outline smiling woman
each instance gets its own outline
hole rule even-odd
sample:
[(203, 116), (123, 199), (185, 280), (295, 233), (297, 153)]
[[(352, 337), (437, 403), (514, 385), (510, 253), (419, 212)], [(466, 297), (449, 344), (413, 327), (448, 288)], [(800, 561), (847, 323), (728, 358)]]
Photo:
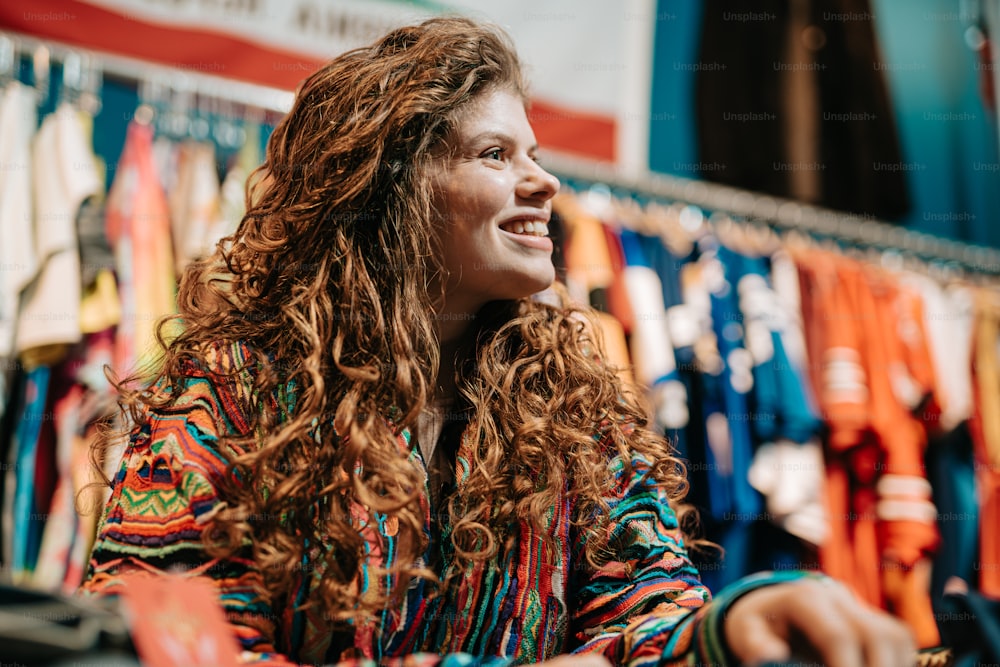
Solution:
[[(646, 410), (603, 362), (588, 312), (536, 294), (554, 281), (547, 224), (558, 181), (538, 165), (517, 55), (501, 30), (455, 17), (395, 30), (372, 45), (339, 56), (308, 78), (269, 143), (266, 160), (251, 183), (250, 206), (237, 231), (183, 277), (178, 300), (184, 331), (164, 344), (164, 362), (152, 379), (127, 378), (118, 385), (128, 425), (128, 443), (107, 505), (83, 590), (90, 594), (120, 594), (133, 571), (211, 579), (248, 662), (317, 664), (369, 660), (391, 664), (460, 666), (548, 661), (588, 665), (724, 664), (786, 658), (793, 649), (838, 666), (908, 664), (913, 644), (900, 624), (855, 602), (843, 589), (796, 571), (753, 576), (711, 596), (688, 557), (683, 470), (665, 439), (646, 427)], [(120, 435), (109, 431), (102, 445), (113, 445)]]

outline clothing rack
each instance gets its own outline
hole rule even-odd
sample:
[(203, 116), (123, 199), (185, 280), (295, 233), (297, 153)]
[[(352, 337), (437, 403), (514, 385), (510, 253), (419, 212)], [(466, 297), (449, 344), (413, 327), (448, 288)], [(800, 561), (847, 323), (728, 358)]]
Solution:
[[(143, 60), (70, 45), (48, 39), (41, 39), (13, 31), (0, 31), (0, 52), (10, 53), (11, 49), (17, 52), (35, 55), (35, 63), (51, 60), (68, 63), (82, 57), (89, 58), (105, 75), (137, 82), (149, 81), (164, 84), (175, 90), (194, 94), (201, 97), (220, 99), (266, 111), (285, 113), (291, 108), (295, 93), (286, 90), (224, 78), (201, 72), (186, 70)], [(0, 62), (4, 62), (4, 57), (0, 55)], [(16, 57), (12, 60), (16, 68)]]
[[(866, 216), (845, 213), (777, 197), (713, 183), (651, 172), (625, 175), (614, 165), (552, 153), (545, 156), (547, 169), (565, 178), (596, 184), (653, 198), (687, 203), (711, 212), (744, 219), (762, 221), (783, 229), (793, 229), (866, 246), (898, 249), (931, 260), (955, 263), (976, 273), (1000, 274), (1000, 249), (965, 243), (906, 229)], [(10, 59), (11, 51), (36, 54), (36, 61), (52, 59), (65, 63), (79, 57), (87, 57), (105, 74), (137, 82), (150, 81), (164, 83), (175, 90), (193, 93), (199, 96), (220, 99), (267, 111), (286, 113), (292, 106), (294, 92), (171, 67), (133, 58), (87, 49), (11, 31), (0, 31), (0, 64)]]
[(641, 196), (694, 205), (710, 213), (726, 215), (739, 219), (760, 221), (782, 229), (793, 229), (868, 247), (896, 249), (930, 260), (955, 263), (977, 274), (1000, 274), (1000, 249), (965, 243), (903, 228), (868, 216), (845, 213), (769, 195), (718, 184), (658, 173), (626, 174), (611, 164), (577, 159), (562, 154), (546, 153), (543, 165), (554, 174), (571, 180), (603, 185)]

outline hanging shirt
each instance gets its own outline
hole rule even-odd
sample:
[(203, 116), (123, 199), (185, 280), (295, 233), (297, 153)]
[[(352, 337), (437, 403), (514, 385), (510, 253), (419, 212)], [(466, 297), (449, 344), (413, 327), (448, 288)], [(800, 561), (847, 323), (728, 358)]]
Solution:
[[(84, 388), (76, 382), (76, 371), (80, 363), (79, 359), (69, 358), (52, 370), (49, 390), (54, 430), (55, 470), (57, 474), (40, 539), (39, 551), (31, 580), (34, 587), (56, 593), (71, 592), (80, 584), (79, 579), (64, 591), (64, 582), (69, 568), (74, 541), (81, 538), (75, 502), (76, 498), (73, 475), (73, 465), (82, 463), (74, 455), (77, 448), (77, 432), (80, 422)], [(79, 564), (75, 564), (79, 578)]]
[(36, 271), (34, 240), (34, 219), (31, 184), (31, 142), (37, 126), (36, 95), (33, 89), (13, 81), (3, 89), (0, 101), (0, 175), (0, 270), (0, 387), (0, 417), (7, 406), (9, 390), (8, 384), (12, 369), (10, 361), (15, 353), (15, 335), (22, 291)]
[(972, 376), (973, 304), (972, 291), (961, 285), (945, 287), (926, 275), (910, 272), (902, 279), (917, 290), (923, 306), (925, 328), (935, 379), (935, 389), (934, 394), (940, 414), (940, 430), (948, 433), (970, 417), (972, 410)]
[(245, 140), (223, 181), (220, 193), (220, 211), (225, 227), (218, 230), (217, 239), (235, 232), (246, 211), (245, 202), (245, 192), (251, 172), (263, 162), (261, 151), (261, 126), (257, 123), (245, 123)]
[(565, 222), (566, 235), (565, 248), (565, 258), (567, 273), (567, 285), (570, 289), (570, 293), (580, 302), (589, 304), (592, 291), (609, 287), (614, 279), (611, 257), (602, 223), (595, 217), (589, 213), (573, 198), (567, 195), (555, 198), (553, 205)]
[(825, 490), (830, 521), (830, 535), (820, 548), (820, 561), (823, 571), (850, 585), (855, 592), (870, 604), (881, 606), (875, 512), (875, 483), (879, 455), (878, 444), (871, 435), (869, 406), (870, 398), (868, 371), (865, 363), (862, 321), (873, 316), (869, 309), (863, 310), (856, 296), (856, 284), (860, 278), (852, 262), (824, 250), (796, 250), (793, 256), (800, 274), (803, 318), (811, 379), (820, 412), (827, 426)]
[[(725, 367), (713, 326), (713, 316), (710, 284), (718, 279), (718, 264), (709, 262), (708, 258), (701, 257), (684, 268), (682, 276), (684, 299), (699, 328), (699, 334), (691, 348), (694, 360), (691, 367), (697, 371), (691, 375), (688, 389), (697, 400), (694, 408), (699, 410), (699, 424), (691, 423), (692, 433), (687, 446), (688, 456), (695, 464), (695, 471), (704, 474), (703, 484), (693, 487), (692, 491), (699, 505), (707, 509), (715, 521), (723, 522), (734, 506), (731, 489), (727, 481), (732, 474), (731, 457), (729, 453), (728, 430), (725, 419), (710, 421), (709, 415), (722, 415), (725, 408), (721, 394), (721, 377)], [(715, 430), (710, 433), (708, 428), (714, 424)]]
[[(734, 511), (740, 515), (759, 515), (762, 508), (760, 496), (748, 483), (747, 476), (753, 452), (752, 423), (765, 416), (751, 410), (750, 393), (754, 390), (753, 357), (745, 345), (745, 330), (740, 316), (736, 276), (733, 267), (734, 253), (720, 244), (713, 252), (704, 253), (699, 261), (707, 261), (711, 267), (709, 287), (711, 297), (712, 319), (720, 356), (723, 361), (723, 370), (720, 376), (722, 409), (719, 414), (725, 417), (728, 426), (734, 506)], [(716, 417), (710, 414), (708, 419), (712, 420)], [(709, 426), (710, 440), (713, 435)]]
[[(879, 503), (877, 507), (883, 556), (908, 568), (933, 551), (937, 543), (936, 510), (930, 501), (931, 489), (927, 481), (923, 463), (926, 435), (921, 422), (912, 413), (920, 407), (926, 393), (932, 390), (933, 378), (925, 376), (920, 380), (913, 378), (907, 363), (907, 343), (903, 340), (912, 336), (914, 348), (923, 340), (919, 329), (922, 313), (911, 308), (919, 303), (912, 294), (904, 294), (894, 279), (883, 271), (868, 268), (862, 273), (874, 317), (867, 327), (866, 352), (872, 396), (872, 426), (879, 440), (882, 454), (877, 485)], [(925, 350), (920, 366), (926, 371), (929, 367), (929, 358)]]
[(802, 301), (798, 271), (790, 253), (785, 249), (779, 249), (770, 257), (772, 284), (778, 306), (787, 318), (786, 325), (781, 333), (783, 345), (790, 362), (805, 380), (803, 388), (811, 412), (817, 415), (816, 399), (812, 392), (811, 383), (807, 381), (809, 359), (806, 347), (803, 324)]
[(792, 319), (786, 312), (771, 284), (768, 262), (763, 258), (734, 253), (729, 256), (730, 268), (736, 285), (747, 347), (753, 359), (754, 389), (751, 396), (753, 435), (755, 439), (754, 458), (747, 475), (751, 485), (765, 496), (770, 520), (790, 533), (815, 544), (823, 543), (828, 535), (827, 519), (822, 496), (825, 470), (818, 438), (821, 422), (810, 405), (805, 392), (806, 379), (800, 368), (793, 365), (785, 349), (785, 333), (792, 327)]
[(1000, 561), (1000, 534), (996, 528), (1000, 523), (1000, 352), (1000, 297), (995, 290), (980, 288), (974, 292), (975, 319), (974, 330), (974, 353), (973, 360), (975, 409), (970, 425), (975, 445), (975, 465), (981, 510), (980, 517), (980, 590), (987, 596), (1000, 597), (1000, 572), (996, 566)]
[(49, 366), (41, 366), (30, 371), (26, 377), (23, 407), (17, 423), (12, 448), (16, 458), (16, 478), (12, 504), (12, 538), (11, 578), (14, 584), (28, 584), (39, 549), (42, 525), (44, 521), (35, 493), (36, 465), (40, 430), (45, 422), (46, 414), (45, 408), (50, 374)]
[(758, 418), (754, 420), (755, 435), (761, 442), (782, 439), (801, 444), (808, 442), (818, 433), (821, 423), (811, 406), (805, 392), (806, 378), (792, 362), (786, 351), (786, 334), (792, 327), (792, 321), (773, 288), (767, 259), (733, 253), (732, 262), (744, 325), (746, 345), (753, 358), (754, 388), (753, 397), (758, 409)]
[(223, 235), (218, 232), (227, 226), (220, 210), (220, 185), (217, 172), (214, 144), (188, 141), (178, 146), (177, 163), (177, 181), (168, 196), (170, 212), (174, 254), (175, 272), (179, 277), (190, 263), (213, 253), (215, 242)]
[[(98, 194), (102, 188), (92, 149), (78, 110), (66, 102), (44, 120), (35, 139), (32, 164), (35, 214), (35, 246), (41, 270), (26, 290), (17, 329), (17, 349), (27, 364), (51, 363), (65, 355), (65, 346), (78, 342), (82, 336), (80, 325), (80, 306), (82, 291), (79, 246), (76, 225), (78, 211), (86, 198)], [(62, 352), (39, 349), (47, 346), (62, 346)]]
[(708, 483), (705, 491), (708, 517), (719, 529), (710, 536), (727, 550), (724, 568), (708, 573), (717, 587), (725, 585), (739, 578), (750, 567), (752, 526), (764, 518), (762, 498), (749, 484), (747, 475), (752, 457), (752, 443), (747, 395), (753, 388), (752, 359), (743, 345), (743, 329), (739, 321), (736, 294), (720, 256), (726, 253), (712, 236), (699, 240), (699, 257), (686, 272), (685, 289), (686, 300), (698, 321), (708, 323), (708, 331), (694, 344), (699, 367), (703, 372), (698, 376), (702, 411), (706, 476)]
[(630, 335), (635, 325), (635, 317), (624, 276), (626, 261), (619, 233), (608, 224), (602, 224), (609, 253), (613, 275), (612, 280), (606, 291), (606, 297), (609, 313), (620, 322), (624, 335)]
[(679, 364), (691, 363), (691, 349), (701, 333), (699, 320), (690, 310), (685, 302), (681, 281), (681, 276), (684, 266), (695, 259), (692, 253), (685, 257), (676, 256), (662, 237), (639, 234), (640, 242), (645, 257), (660, 279), (663, 303), (667, 313), (668, 329)]
[(931, 604), (929, 586), (930, 558), (938, 546), (937, 513), (924, 466), (926, 431), (917, 414), (933, 390), (931, 363), (922, 326), (923, 316), (918, 297), (884, 271), (867, 267), (865, 278), (874, 301), (876, 320), (867, 337), (872, 393), (872, 423), (881, 445), (881, 462), (876, 489), (879, 546), (881, 550), (881, 584), (886, 606), (909, 625), (921, 647), (937, 646), (940, 640)]
[(107, 233), (115, 253), (123, 315), (118, 330), (113, 370), (122, 374), (150, 361), (155, 351), (154, 326), (158, 318), (175, 312), (175, 280), (167, 202), (157, 175), (152, 153), (152, 128), (132, 121), (128, 128), (125, 144), (107, 200)]
[(662, 429), (681, 429), (687, 424), (688, 414), (686, 392), (677, 375), (677, 366), (669, 332), (666, 310), (663, 305), (660, 278), (648, 263), (642, 248), (639, 235), (630, 230), (623, 229), (620, 236), (625, 262), (623, 278), (635, 320), (630, 340), (632, 361), (635, 367), (637, 381), (649, 390), (652, 398), (655, 423)]

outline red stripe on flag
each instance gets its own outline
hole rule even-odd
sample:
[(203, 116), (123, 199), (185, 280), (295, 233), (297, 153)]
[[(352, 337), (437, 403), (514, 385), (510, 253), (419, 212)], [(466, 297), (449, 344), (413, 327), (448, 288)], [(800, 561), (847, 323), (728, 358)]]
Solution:
[(599, 114), (583, 112), (536, 99), (532, 101), (529, 118), (540, 146), (544, 148), (614, 163), (616, 157), (616, 125), (613, 117)]
[[(325, 61), (320, 59), (259, 44), (246, 39), (209, 30), (177, 27), (144, 20), (75, 0), (34, 0), (30, 3), (0, 3), (0, 27), (38, 37), (90, 49), (139, 59), (183, 70), (291, 90)], [(529, 116), (540, 145), (545, 148), (598, 160), (613, 162), (616, 158), (616, 122), (612, 116), (583, 112), (541, 100), (533, 100)]]
[(261, 45), (242, 38), (208, 30), (177, 27), (155, 23), (74, 0), (33, 0), (29, 3), (0, 3), (0, 27), (42, 38), (91, 49), (148, 61), (183, 70), (291, 90), (302, 80), (321, 65), (323, 60)]

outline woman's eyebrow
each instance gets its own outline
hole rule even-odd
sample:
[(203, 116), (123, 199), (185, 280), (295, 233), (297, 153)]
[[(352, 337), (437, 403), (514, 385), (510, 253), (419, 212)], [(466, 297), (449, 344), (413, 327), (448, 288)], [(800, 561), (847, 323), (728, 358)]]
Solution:
[[(489, 141), (493, 141), (504, 144), (517, 144), (516, 140), (506, 133), (495, 131), (487, 131), (472, 136), (465, 141), (470, 145), (476, 145)], [(538, 150), (540, 146), (536, 143), (528, 148), (528, 152), (533, 152)]]

